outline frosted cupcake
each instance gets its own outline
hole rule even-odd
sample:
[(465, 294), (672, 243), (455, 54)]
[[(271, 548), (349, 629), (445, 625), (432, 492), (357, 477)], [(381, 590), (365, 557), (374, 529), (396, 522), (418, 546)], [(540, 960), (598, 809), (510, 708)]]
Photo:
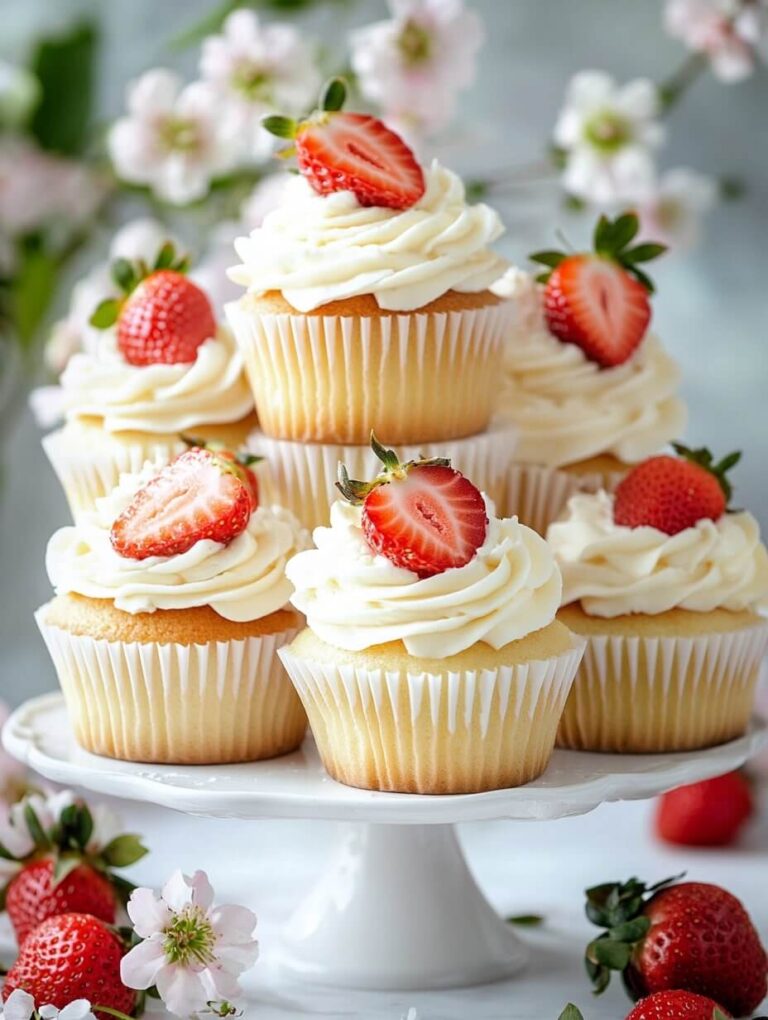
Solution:
[(142, 280), (143, 267), (120, 258), (114, 265), (115, 278), (126, 294), (125, 299), (104, 301), (95, 312), (93, 322), (106, 330), (95, 353), (78, 353), (71, 358), (61, 378), (67, 424), (43, 439), (43, 446), (63, 486), (74, 518), (94, 508), (96, 499), (111, 492), (122, 473), (137, 473), (148, 460), (161, 467), (186, 448), (179, 433), (188, 432), (238, 449), (256, 424), (252, 397), (244, 375), (243, 362), (229, 330), (216, 325), (210, 303), (204, 292), (184, 276), (168, 245), (157, 258), (161, 269), (152, 269)]
[(537, 283), (530, 275), (513, 270), (508, 273), (502, 286), (515, 302), (518, 317), (505, 347), (504, 384), (499, 395), (498, 418), (514, 424), (519, 431), (503, 509), (543, 533), (575, 490), (612, 489), (631, 466), (663, 448), (686, 429), (686, 409), (678, 394), (680, 369), (649, 330), (650, 310), (645, 273), (639, 281), (636, 259), (660, 252), (661, 246), (648, 244), (627, 249), (637, 227), (636, 218), (627, 215), (612, 223), (602, 220), (595, 237), (596, 255), (561, 256), (551, 251), (533, 256), (555, 266), (545, 285)]
[(437, 163), (423, 171), (403, 141), (374, 117), (339, 112), (338, 80), (327, 92), (323, 109), (301, 125), (281, 118), (268, 118), (267, 126), (293, 141), (301, 174), (286, 188), (281, 205), (267, 216), (262, 226), (234, 245), (242, 263), (229, 272), (248, 292), (226, 310), (244, 358), (263, 432), (274, 438), (321, 443), (366, 444), (373, 428), (388, 442), (408, 443), (447, 440), (482, 432), (490, 420), (497, 386), (502, 342), (510, 324), (510, 304), (491, 291), (507, 265), (489, 246), (504, 232), (497, 214), (485, 205), (468, 205), (461, 179)]
[(67, 703), (76, 739), (87, 751), (123, 760), (189, 764), (249, 761), (286, 753), (300, 745), (307, 723), (302, 707), (276, 656), (277, 649), (296, 634), (301, 619), (287, 604), (293, 590), (284, 573), (287, 560), (305, 545), (305, 534), (287, 511), (258, 507), (251, 474), (232, 460), (206, 450), (191, 449), (159, 471), (149, 464), (137, 475), (123, 475), (117, 488), (76, 525), (56, 531), (48, 546), (47, 569), (57, 596), (37, 612), (37, 620), (54, 662)]
[(345, 497), (332, 506), (330, 527), (315, 530), (316, 549), (298, 554), (286, 571), (296, 590), (292, 602), (307, 616), (308, 628), (279, 653), (306, 708), (325, 768), (340, 782), (367, 789), (436, 794), (474, 792), (520, 785), (543, 773), (551, 756), (557, 726), (582, 650), (582, 643), (555, 619), (561, 588), (560, 575), (545, 541), (515, 520), (499, 520), (490, 501), (443, 460), (400, 465), (394, 452), (378, 449), (385, 469), (371, 485), (352, 481), (343, 472), (340, 484)]
[(715, 466), (707, 451), (688, 451), (678, 446), (681, 457), (655, 456), (631, 470), (613, 495), (603, 492), (573, 495), (563, 520), (551, 525), (546, 535), (563, 573), (563, 604), (559, 619), (589, 642), (566, 708), (558, 737), (560, 745), (585, 750), (636, 752), (677, 751), (711, 746), (741, 736), (749, 724), (760, 663), (768, 644), (768, 624), (757, 612), (768, 597), (768, 552), (761, 542), (757, 521), (747, 512), (725, 512), (730, 490), (724, 471), (738, 458), (734, 455)]

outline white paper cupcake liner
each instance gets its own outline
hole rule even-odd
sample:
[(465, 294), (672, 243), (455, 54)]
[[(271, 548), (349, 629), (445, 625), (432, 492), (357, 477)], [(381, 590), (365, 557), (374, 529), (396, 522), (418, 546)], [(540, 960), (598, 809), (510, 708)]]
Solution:
[(768, 646), (768, 622), (736, 630), (689, 637), (591, 636), (568, 700), (558, 735), (558, 745), (584, 750), (624, 752), (671, 752), (713, 746), (736, 738), (745, 732), (752, 713), (760, 664)]
[(112, 434), (92, 429), (74, 432), (65, 426), (44, 437), (41, 444), (62, 486), (75, 523), (85, 513), (94, 509), (96, 500), (110, 493), (116, 486), (122, 473), (137, 473), (147, 461), (162, 467), (187, 448), (181, 439), (131, 433), (131, 439), (117, 438)]
[[(255, 430), (246, 442), (250, 451), (265, 458), (258, 468), (263, 502), (279, 504), (291, 510), (308, 529), (328, 524), (330, 504), (339, 496), (335, 486), (340, 461), (345, 464), (352, 478), (373, 478), (382, 467), (369, 445), (306, 444), (274, 439)], [(514, 426), (496, 426), (485, 433), (464, 439), (399, 447), (397, 451), (404, 461), (421, 457), (449, 457), (453, 467), (460, 471), (499, 506), (503, 500), (507, 468), (517, 440), (517, 431)]]
[(613, 490), (625, 475), (620, 472), (579, 474), (539, 465), (519, 463), (511, 463), (507, 469), (502, 507), (504, 516), (518, 516), (521, 522), (543, 535), (549, 525), (560, 516), (571, 496), (578, 492), (595, 492), (602, 488)]
[(276, 654), (279, 647), (296, 635), (296, 628), (271, 635), (196, 645), (114, 642), (75, 634), (44, 623), (45, 606), (35, 616), (55, 666), (78, 744), (93, 753), (127, 761), (186, 764), (209, 764), (248, 761), (272, 757), (294, 750), (301, 743), (306, 727), (306, 715)]
[(463, 671), (443, 675), (364, 669), (309, 660), (282, 648), (280, 656), (305, 706), (324, 765), (332, 777), (348, 785), (370, 789), (431, 794), (473, 792), (522, 785), (545, 770), (552, 753), (558, 723), (584, 647), (579, 643), (559, 657), (491, 670)]
[(504, 302), (464, 311), (438, 313), (383, 314), (375, 317), (274, 314), (259, 314), (243, 300), (226, 305), (227, 315), (244, 359), (262, 430), (274, 438), (325, 443), (366, 444), (373, 428), (384, 443), (395, 444), (452, 439), (481, 432), (489, 425), (498, 384), (502, 344), (510, 326), (511, 302)]

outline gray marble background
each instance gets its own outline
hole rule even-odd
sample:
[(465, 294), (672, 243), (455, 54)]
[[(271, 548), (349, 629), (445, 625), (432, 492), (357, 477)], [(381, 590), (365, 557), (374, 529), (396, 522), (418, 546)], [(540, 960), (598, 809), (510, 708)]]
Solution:
[[(713, 175), (738, 174), (747, 187), (745, 198), (719, 207), (709, 218), (704, 243), (695, 253), (670, 259), (657, 270), (656, 327), (685, 368), (684, 394), (692, 410), (688, 440), (710, 444), (718, 453), (741, 447), (746, 457), (736, 473), (738, 504), (750, 507), (768, 528), (766, 461), (768, 453), (768, 354), (768, 274), (765, 237), (768, 226), (768, 73), (763, 69), (745, 84), (727, 87), (707, 76), (670, 117), (670, 138), (661, 158), (664, 166), (688, 165)], [(489, 30), (476, 86), (462, 101), (462, 126), (442, 155), (466, 175), (481, 176), (538, 158), (558, 110), (566, 82), (575, 70), (599, 66), (623, 78), (645, 75), (663, 79), (684, 55), (660, 30), (660, 0), (474, 0)], [(54, 686), (54, 676), (32, 620), (32, 611), (50, 595), (43, 562), (46, 539), (67, 517), (63, 498), (40, 449), (38, 432), (26, 413), (2, 439), (4, 469), (0, 500), (0, 695), (13, 703)], [(166, 63), (192, 72), (196, 53), (170, 54), (166, 41), (212, 5), (204, 0), (91, 0), (0, 0), (0, 56), (21, 54), (35, 32), (62, 23), (77, 10), (98, 11), (103, 21), (101, 111), (106, 118), (120, 111), (124, 83), (146, 67)], [(519, 260), (536, 245), (549, 244), (554, 227), (563, 221), (553, 189), (545, 185), (515, 189), (500, 206), (509, 225), (507, 252)], [(312, 13), (305, 21), (335, 48), (350, 26), (383, 15), (384, 0), (336, 5)], [(567, 225), (576, 240), (584, 229), (578, 221)]]

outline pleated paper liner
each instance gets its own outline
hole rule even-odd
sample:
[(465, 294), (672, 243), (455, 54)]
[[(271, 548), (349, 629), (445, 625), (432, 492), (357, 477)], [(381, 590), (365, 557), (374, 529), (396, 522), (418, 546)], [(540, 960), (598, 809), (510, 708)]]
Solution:
[(397, 444), (454, 439), (482, 432), (489, 424), (497, 391), (503, 341), (510, 327), (510, 301), (459, 311), (364, 316), (260, 314), (241, 301), (228, 304), (227, 315), (245, 362), (262, 431), (272, 437), (288, 440), (341, 444), (366, 444), (373, 428), (384, 443)]
[(549, 525), (562, 514), (570, 497), (577, 492), (595, 492), (602, 488), (612, 491), (625, 475), (621, 472), (587, 472), (580, 474), (534, 464), (513, 463), (507, 468), (504, 497), (501, 506), (505, 517), (517, 515), (521, 522), (532, 528), (543, 536)]
[(428, 794), (470, 793), (523, 785), (544, 772), (552, 754), (557, 727), (584, 646), (581, 642), (560, 656), (513, 666), (436, 675), (398, 671), (368, 670), (352, 666), (321, 663), (293, 654), (288, 647), (278, 652), (305, 706), (324, 766), (332, 777), (347, 785), (374, 790)]
[[(373, 478), (382, 467), (369, 445), (306, 444), (273, 439), (256, 430), (248, 439), (248, 449), (266, 459), (258, 468), (263, 502), (279, 504), (291, 510), (308, 529), (328, 524), (330, 504), (339, 496), (335, 487), (339, 462), (344, 462), (352, 478)], [(443, 442), (400, 446), (397, 450), (403, 461), (424, 457), (448, 457), (455, 468), (465, 475), (499, 507), (503, 499), (506, 474), (510, 457), (514, 451), (517, 433), (514, 426), (494, 426), (485, 433), (467, 438)]]
[(121, 760), (162, 764), (211, 764), (245, 762), (269, 758), (293, 751), (300, 745), (306, 730), (306, 714), (276, 654), (279, 647), (296, 636), (295, 628), (265, 636), (195, 645), (125, 642), (115, 642), (78, 635), (44, 623), (44, 606), (35, 617), (54, 663), (65, 698), (77, 742), (89, 752)]
[(743, 735), (751, 719), (760, 664), (768, 646), (768, 622), (735, 630), (689, 637), (609, 636), (588, 636), (586, 650), (565, 708), (558, 735), (558, 746), (581, 750), (630, 753), (683, 751), (715, 746)]

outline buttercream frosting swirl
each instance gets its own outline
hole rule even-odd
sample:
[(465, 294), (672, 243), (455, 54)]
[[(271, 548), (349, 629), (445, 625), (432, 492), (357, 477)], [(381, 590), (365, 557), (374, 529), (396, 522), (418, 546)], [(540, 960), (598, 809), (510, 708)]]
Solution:
[(556, 467), (608, 453), (627, 463), (637, 463), (684, 433), (687, 417), (685, 405), (677, 394), (681, 377), (679, 367), (653, 334), (648, 334), (627, 362), (612, 368), (602, 368), (588, 358), (577, 345), (560, 341), (547, 330), (544, 320), (540, 288), (528, 274), (518, 272), (506, 276), (496, 289), (516, 301), (516, 326), (510, 335), (504, 351), (505, 369), (498, 405), (498, 418), (516, 424), (521, 432), (515, 454), (516, 460)]
[(758, 522), (747, 512), (727, 513), (716, 521), (704, 519), (672, 536), (650, 526), (631, 528), (613, 523), (613, 496), (604, 492), (574, 495), (569, 502), (564, 519), (551, 525), (546, 536), (563, 573), (563, 604), (580, 601), (586, 614), (601, 617), (613, 617), (630, 613), (657, 614), (676, 608), (704, 613), (719, 608), (734, 611), (755, 610), (768, 600), (768, 552), (761, 542)]
[(67, 418), (97, 417), (108, 432), (137, 431), (160, 434), (181, 432), (199, 425), (235, 422), (248, 415), (253, 410), (253, 399), (245, 377), (242, 357), (228, 328), (220, 327), (216, 336), (207, 340), (198, 348), (196, 361), (189, 363), (138, 366), (129, 364), (119, 350), (114, 329), (101, 337), (95, 353), (77, 353), (69, 361), (61, 379)]
[(309, 627), (326, 643), (348, 650), (360, 650), (400, 639), (412, 656), (441, 659), (458, 653), (481, 641), (497, 649), (551, 624), (558, 609), (561, 590), (560, 575), (549, 548), (541, 537), (514, 518), (501, 520), (495, 516), (492, 502), (485, 498), (489, 521), (486, 539), (469, 564), (423, 579), (369, 550), (361, 525), (361, 509), (338, 500), (331, 506), (331, 526), (316, 528), (313, 536), (317, 548), (300, 553), (288, 564), (287, 573), (296, 590), (292, 598), (293, 605), (307, 616)]
[(49, 540), (46, 557), (47, 572), (57, 594), (76, 593), (87, 597), (113, 600), (115, 607), (129, 613), (150, 613), (160, 609), (169, 610), (209, 606), (225, 619), (241, 622), (259, 619), (287, 606), (293, 589), (285, 574), (286, 563), (298, 551), (306, 547), (309, 538), (292, 514), (279, 507), (255, 509), (245, 530), (227, 545), (208, 540), (199, 541), (184, 554), (135, 560), (118, 555), (110, 543), (110, 529), (116, 517), (129, 505), (136, 491), (156, 473), (157, 468), (148, 464), (139, 474), (121, 476), (120, 483), (110, 495), (97, 501), (96, 508), (75, 526), (60, 528)]
[(462, 179), (435, 161), (424, 173), (426, 192), (416, 204), (405, 210), (361, 206), (352, 192), (340, 192), (321, 197), (303, 177), (296, 177), (286, 188), (283, 201), (250, 236), (237, 239), (234, 246), (242, 264), (229, 270), (231, 279), (257, 294), (278, 290), (293, 307), (305, 313), (332, 301), (371, 294), (383, 310), (410, 311), (424, 306), (451, 290), (476, 293), (487, 289), (504, 274), (507, 262), (488, 247), (504, 232), (498, 214), (485, 204), (467, 205)]

